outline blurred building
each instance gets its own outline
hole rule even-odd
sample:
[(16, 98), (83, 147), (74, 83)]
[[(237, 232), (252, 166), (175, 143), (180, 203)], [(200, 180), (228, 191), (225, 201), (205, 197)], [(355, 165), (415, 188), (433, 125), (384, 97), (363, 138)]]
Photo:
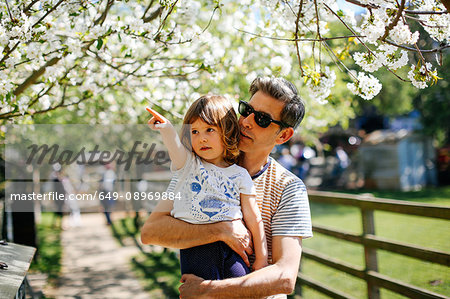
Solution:
[(398, 131), (388, 130), (381, 130), (375, 131), (367, 135), (359, 148), (359, 172), (364, 178), (366, 188), (400, 190), (406, 191), (411, 190), (417, 190), (429, 185), (437, 185), (436, 153), (430, 137), (409, 131), (404, 128)]

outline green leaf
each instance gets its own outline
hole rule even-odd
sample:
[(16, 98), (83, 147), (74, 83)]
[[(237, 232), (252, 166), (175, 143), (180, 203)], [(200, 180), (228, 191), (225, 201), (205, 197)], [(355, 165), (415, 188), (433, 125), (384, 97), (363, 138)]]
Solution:
[(100, 38), (98, 38), (97, 41), (97, 49), (100, 50), (103, 44), (103, 40)]

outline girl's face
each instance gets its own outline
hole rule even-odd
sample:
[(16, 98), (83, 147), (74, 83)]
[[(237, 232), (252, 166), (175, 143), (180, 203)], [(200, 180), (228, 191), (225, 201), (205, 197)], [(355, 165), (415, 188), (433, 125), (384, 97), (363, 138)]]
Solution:
[(225, 150), (224, 146), (222, 142), (222, 138), (220, 130), (217, 126), (210, 125), (205, 122), (200, 118), (198, 118), (191, 124), (190, 133), (191, 141), (193, 150), (199, 157), (208, 162), (220, 167), (225, 167), (229, 165), (223, 159)]

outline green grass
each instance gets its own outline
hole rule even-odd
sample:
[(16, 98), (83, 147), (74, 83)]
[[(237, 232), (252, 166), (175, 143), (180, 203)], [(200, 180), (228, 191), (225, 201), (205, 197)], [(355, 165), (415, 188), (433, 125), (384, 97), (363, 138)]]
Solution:
[(62, 255), (61, 236), (61, 227), (58, 225), (53, 226), (54, 214), (52, 213), (41, 213), (41, 222), (37, 224), (37, 230), (38, 244), (37, 257), (30, 266), (30, 271), (34, 271), (48, 274), (48, 280), (52, 284), (59, 275), (61, 271), (61, 259)]
[[(375, 230), (377, 235), (388, 239), (434, 249), (450, 253), (450, 228), (449, 221), (416, 216), (402, 215), (395, 213), (375, 211)], [(393, 278), (443, 295), (450, 296), (450, 268), (380, 250), (377, 252), (379, 272)], [(314, 224), (326, 226), (358, 234), (362, 233), (360, 212), (357, 208), (335, 205), (311, 203), (312, 220)], [(361, 280), (324, 266), (306, 258), (302, 262), (302, 269), (303, 273), (323, 283), (357, 298), (366, 298), (366, 283)], [(364, 267), (364, 254), (363, 247), (357, 244), (339, 240), (316, 233), (314, 238), (305, 240), (303, 244), (305, 248), (313, 249), (332, 257), (360, 267)], [(429, 189), (417, 192), (373, 192), (375, 197), (389, 198), (434, 204), (446, 206), (450, 206), (450, 187)], [(327, 298), (310, 289), (305, 287), (302, 294), (304, 298)], [(405, 298), (386, 290), (381, 289), (381, 298)]]
[[(385, 238), (448, 252), (450, 251), (450, 231), (448, 221), (377, 211), (375, 215), (376, 234)], [(380, 273), (404, 282), (445, 295), (450, 297), (450, 268), (379, 250), (378, 255), (378, 263)], [(142, 281), (151, 298), (177, 298), (180, 274), (178, 258), (173, 250), (156, 251), (144, 252), (132, 258), (131, 264), (136, 274)], [(305, 258), (302, 262), (302, 272), (314, 279), (357, 298), (367, 298), (367, 291), (366, 282), (345, 273), (331, 269), (316, 262)], [(311, 203), (313, 223), (331, 227), (357, 234), (362, 234), (360, 210), (353, 207)], [(316, 250), (329, 256), (363, 268), (364, 264), (364, 252), (362, 246), (354, 243), (343, 241), (316, 233), (314, 237), (303, 242), (304, 247)], [(381, 197), (450, 206), (450, 188), (427, 189), (419, 192), (372, 192), (377, 197)], [(123, 244), (139, 237), (131, 217), (116, 221), (112, 227), (113, 232), (119, 243)], [(302, 297), (306, 299), (329, 298), (305, 286), (302, 291)], [(406, 298), (384, 289), (380, 289), (381, 298), (386, 299)], [(437, 286), (430, 283), (438, 281)], [(293, 298), (298, 296), (289, 296)]]

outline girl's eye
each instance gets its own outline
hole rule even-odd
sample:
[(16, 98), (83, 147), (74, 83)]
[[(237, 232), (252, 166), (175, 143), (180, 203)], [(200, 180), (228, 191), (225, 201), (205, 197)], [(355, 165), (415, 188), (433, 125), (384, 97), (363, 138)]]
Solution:
[(199, 132), (196, 130), (192, 130), (191, 134), (192, 133), (193, 134), (197, 134)]
[(208, 127), (207, 132), (214, 132), (215, 131), (214, 128), (209, 128)]

